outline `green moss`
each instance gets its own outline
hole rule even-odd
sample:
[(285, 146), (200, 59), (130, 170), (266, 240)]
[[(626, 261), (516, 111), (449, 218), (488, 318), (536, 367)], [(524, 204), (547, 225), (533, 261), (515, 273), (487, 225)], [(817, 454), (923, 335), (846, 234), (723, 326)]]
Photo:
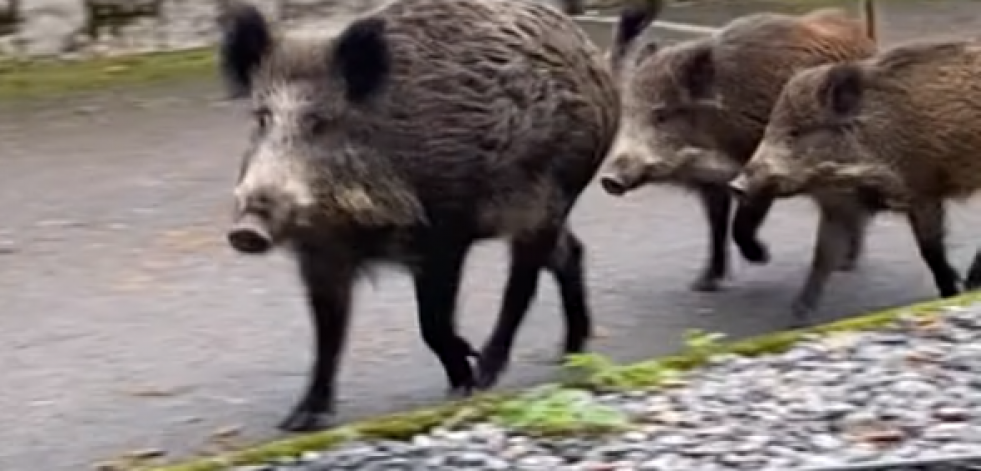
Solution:
[(215, 52), (213, 48), (203, 48), (182, 51), (142, 54), (74, 61), (62, 60), (20, 60), (0, 58), (0, 101), (18, 100), (59, 96), (81, 92), (88, 92), (112, 87), (140, 85), (172, 80), (200, 77), (215, 73)]
[(324, 431), (291, 437), (261, 445), (254, 448), (220, 456), (204, 458), (186, 463), (156, 468), (138, 467), (133, 470), (162, 471), (220, 471), (236, 466), (270, 461), (280, 457), (300, 456), (304, 451), (326, 449), (354, 439), (405, 439), (447, 423), (458, 423), (485, 418), (502, 402), (510, 395), (488, 393), (437, 407), (402, 413), (377, 418)]
[[(507, 412), (506, 405), (511, 404), (521, 395), (507, 394), (485, 394), (466, 400), (434, 408), (371, 419), (335, 429), (286, 439), (259, 446), (255, 448), (223, 456), (206, 458), (182, 464), (153, 469), (141, 468), (147, 471), (222, 471), (232, 466), (265, 462), (281, 457), (295, 456), (309, 450), (322, 450), (353, 439), (379, 438), (404, 439), (442, 425), (489, 418)], [(788, 349), (804, 338), (838, 333), (871, 330), (886, 327), (904, 316), (925, 316), (936, 314), (944, 308), (968, 305), (981, 301), (981, 291), (956, 297), (896, 308), (812, 328), (774, 333), (746, 340), (721, 345), (703, 345), (693, 352), (622, 366), (613, 366), (633, 382), (623, 387), (649, 388), (661, 385), (676, 376), (665, 372), (680, 373), (704, 365), (711, 355), (723, 353), (753, 356), (777, 353)], [(592, 384), (587, 380), (576, 385), (591, 388), (608, 386), (604, 384)], [(573, 432), (591, 431), (589, 426)], [(566, 427), (561, 432), (570, 432)]]
[[(903, 316), (924, 316), (937, 313), (941, 308), (965, 305), (981, 301), (981, 291), (947, 299), (940, 299), (910, 306), (900, 307), (809, 328), (772, 333), (740, 341), (684, 352), (680, 354), (622, 366), (614, 365), (593, 370), (590, 374), (569, 380), (569, 384), (578, 387), (596, 390), (623, 390), (655, 388), (676, 379), (680, 373), (705, 365), (716, 354), (731, 354), (751, 357), (778, 353), (788, 350), (803, 339), (843, 332), (855, 332), (879, 329), (888, 326)], [(577, 365), (574, 361), (572, 366), (582, 368), (582, 361)], [(590, 370), (588, 365), (583, 369)]]

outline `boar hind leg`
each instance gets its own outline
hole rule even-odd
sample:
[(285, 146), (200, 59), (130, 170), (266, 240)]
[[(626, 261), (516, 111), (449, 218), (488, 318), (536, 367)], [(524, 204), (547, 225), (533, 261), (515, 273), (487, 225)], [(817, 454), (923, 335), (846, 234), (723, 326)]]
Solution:
[(947, 256), (945, 245), (946, 228), (945, 212), (942, 202), (923, 202), (913, 206), (909, 212), (908, 217), (920, 254), (930, 270), (941, 297), (950, 297), (959, 294), (960, 275), (951, 265)]
[(756, 264), (764, 264), (769, 262), (770, 256), (768, 248), (758, 238), (758, 232), (760, 227), (765, 220), (775, 200), (769, 197), (758, 197), (750, 200), (739, 201), (733, 221), (732, 229), (734, 242), (746, 260)]
[(561, 356), (585, 352), (586, 343), (591, 334), (591, 316), (589, 312), (584, 263), (585, 250), (583, 242), (567, 228), (560, 237), (547, 266), (555, 280), (558, 287), (566, 324), (566, 333)]
[(699, 276), (691, 285), (692, 290), (707, 292), (716, 291), (720, 289), (721, 280), (726, 276), (728, 269), (728, 254), (727, 245), (728, 241), (729, 221), (732, 204), (732, 198), (728, 191), (720, 187), (706, 186), (699, 189), (699, 193), (708, 222), (710, 235), (709, 254), (706, 264)]
[(326, 259), (313, 250), (301, 250), (298, 254), (301, 278), (305, 288), (311, 312), (316, 346), (313, 369), (306, 393), (289, 416), (278, 427), (284, 430), (295, 432), (319, 430), (330, 425), (335, 399), (335, 379), (341, 354), (347, 335), (353, 280), (353, 270), (347, 269), (350, 265)]
[(475, 387), (475, 377), (469, 359), (477, 354), (470, 344), (457, 334), (455, 327), (455, 306), (461, 278), (463, 264), (470, 245), (461, 243), (432, 244), (432, 249), (426, 250), (424, 259), (415, 272), (414, 281), (418, 315), (423, 340), (437, 357), (444, 368), (450, 388), (449, 394), (456, 397), (469, 395)]
[(803, 287), (795, 299), (792, 309), (792, 323), (794, 327), (804, 327), (810, 325), (812, 314), (822, 297), (831, 274), (839, 267), (848, 254), (851, 240), (851, 214), (836, 214), (822, 208), (812, 261), (811, 268)]
[[(563, 235), (561, 231), (551, 230), (544, 230), (533, 234), (519, 237), (511, 242), (511, 260), (508, 278), (498, 318), (492, 333), (481, 351), (478, 386), (484, 390), (493, 386), (509, 363), (511, 349), (517, 333), (537, 292), (541, 269), (548, 267)], [(574, 288), (568, 287), (563, 290), (563, 300), (568, 293), (575, 297)], [(573, 305), (584, 304), (584, 300), (573, 300)], [(580, 264), (572, 264), (567, 262), (566, 265), (573, 267)], [(581, 329), (583, 324), (579, 323), (577, 329)]]

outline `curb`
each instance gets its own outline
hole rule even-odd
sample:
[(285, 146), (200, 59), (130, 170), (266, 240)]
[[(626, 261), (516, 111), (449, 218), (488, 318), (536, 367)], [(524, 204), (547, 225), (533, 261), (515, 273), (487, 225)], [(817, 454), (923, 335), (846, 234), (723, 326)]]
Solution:
[[(167, 466), (133, 468), (132, 471), (223, 471), (235, 466), (260, 464), (282, 457), (296, 456), (308, 451), (322, 451), (351, 440), (366, 439), (407, 439), (417, 434), (424, 433), (445, 423), (489, 417), (504, 400), (521, 392), (504, 394), (487, 393), (437, 407), (367, 419), (332, 429), (273, 441), (230, 454), (196, 459)], [(665, 381), (659, 373), (668, 369), (681, 372), (694, 370), (708, 362), (712, 356), (730, 354), (746, 356), (759, 356), (778, 353), (789, 349), (802, 340), (842, 333), (872, 330), (887, 326), (905, 316), (921, 317), (938, 313), (943, 310), (965, 306), (981, 301), (981, 292), (969, 292), (953, 298), (935, 300), (888, 309), (806, 329), (780, 331), (725, 344), (705, 352), (686, 353), (649, 360), (618, 367), (636, 377), (642, 377), (648, 372), (650, 378), (645, 387), (654, 388)], [(582, 389), (592, 388), (588, 382), (572, 386)]]

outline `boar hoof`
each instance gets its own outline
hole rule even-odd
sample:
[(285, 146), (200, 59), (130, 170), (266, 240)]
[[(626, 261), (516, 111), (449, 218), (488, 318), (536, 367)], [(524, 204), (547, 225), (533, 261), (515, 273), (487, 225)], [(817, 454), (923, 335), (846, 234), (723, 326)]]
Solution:
[(288, 432), (310, 432), (322, 430), (333, 426), (333, 414), (329, 412), (318, 412), (301, 410), (294, 412), (279, 424), (278, 428)]
[(502, 356), (490, 354), (484, 354), (480, 360), (477, 375), (477, 388), (484, 390), (492, 388), (497, 382), (501, 374), (506, 367), (507, 360)]
[(837, 271), (844, 272), (850, 272), (854, 271), (857, 267), (857, 260), (849, 258), (842, 261), (837, 267)]
[(467, 398), (472, 396), (475, 388), (473, 384), (464, 385), (451, 387), (447, 389), (444, 395), (448, 400), (458, 400)]
[(690, 286), (691, 290), (699, 292), (714, 292), (721, 291), (723, 287), (721, 279), (713, 276), (701, 276), (692, 282)]
[(744, 259), (751, 263), (761, 265), (769, 263), (770, 259), (770, 253), (766, 245), (756, 241), (751, 241), (753, 242), (743, 243), (738, 246)]
[(810, 303), (799, 300), (794, 303), (791, 312), (791, 319), (789, 324), (789, 328), (794, 329), (798, 329), (811, 327), (813, 324), (813, 315), (814, 309)]

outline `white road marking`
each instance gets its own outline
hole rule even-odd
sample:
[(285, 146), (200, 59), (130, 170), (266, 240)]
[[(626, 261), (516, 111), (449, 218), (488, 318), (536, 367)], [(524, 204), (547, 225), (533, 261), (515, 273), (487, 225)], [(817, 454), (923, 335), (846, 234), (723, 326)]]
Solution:
[[(664, 21), (655, 21), (653, 24), (654, 27), (661, 28), (671, 31), (686, 33), (703, 34), (712, 34), (718, 31), (719, 28), (701, 25), (685, 23)], [(573, 17), (578, 21), (601, 23), (616, 23), (619, 18), (606, 16), (597, 16), (581, 15)]]

